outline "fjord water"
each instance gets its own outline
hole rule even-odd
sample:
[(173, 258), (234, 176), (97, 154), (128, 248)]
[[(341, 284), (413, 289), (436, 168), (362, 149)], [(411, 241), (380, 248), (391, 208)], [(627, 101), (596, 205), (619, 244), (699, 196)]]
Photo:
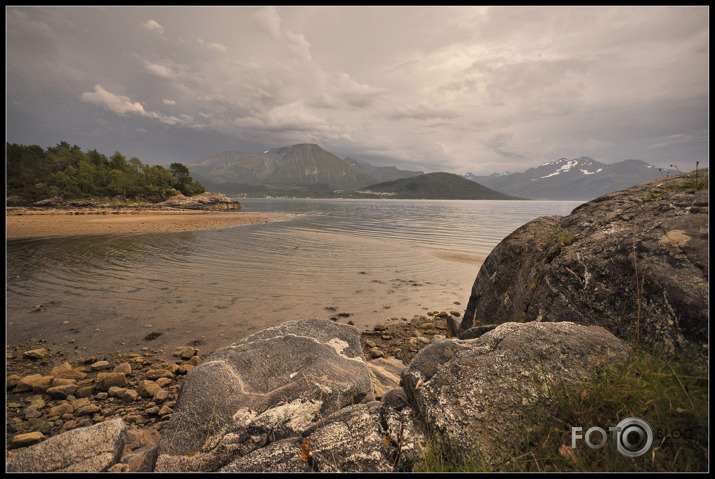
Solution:
[[(139, 352), (142, 347), (168, 350), (180, 345), (196, 344), (204, 354), (280, 322), (311, 317), (337, 317), (339, 322), (353, 321), (358, 328), (368, 328), (378, 322), (388, 323), (432, 311), (463, 311), (481, 262), (501, 239), (526, 222), (541, 215), (567, 215), (580, 203), (571, 201), (489, 201), (270, 199), (240, 199), (247, 213), (276, 212), (282, 215), (267, 223), (189, 232), (63, 237), (7, 241), (7, 344), (20, 344), (32, 337), (66, 347), (73, 338), (78, 354), (102, 354), (113, 351)], [(151, 333), (162, 333), (151, 340), (144, 339)]]

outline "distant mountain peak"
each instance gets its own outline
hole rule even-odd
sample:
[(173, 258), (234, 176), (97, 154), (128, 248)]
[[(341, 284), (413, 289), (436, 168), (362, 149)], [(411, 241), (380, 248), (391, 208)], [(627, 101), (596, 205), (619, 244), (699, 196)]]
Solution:
[(641, 160), (626, 160), (611, 164), (605, 164), (585, 156), (577, 158), (560, 158), (520, 172), (507, 175), (492, 174), (487, 176), (464, 175), (469, 179), (506, 194), (522, 196), (533, 199), (572, 200), (590, 200), (607, 193), (624, 189), (651, 179), (656, 179), (666, 174), (662, 168), (655, 167)]

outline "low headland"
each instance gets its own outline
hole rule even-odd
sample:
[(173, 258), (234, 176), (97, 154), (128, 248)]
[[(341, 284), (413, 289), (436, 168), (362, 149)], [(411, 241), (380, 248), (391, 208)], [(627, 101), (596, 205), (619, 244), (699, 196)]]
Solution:
[[(268, 328), (209, 353), (188, 344), (169, 352), (146, 348), (142, 354), (109, 353), (100, 357), (85, 357), (71, 346), (33, 342), (7, 346), (8, 431), (6, 470), (10, 471), (99, 472), (386, 472), (515, 471), (519, 472), (708, 471), (709, 463), (708, 171), (652, 181), (587, 202), (567, 217), (540, 217), (518, 229), (493, 249), (478, 273), (465, 311), (443, 311), (386, 322), (361, 332), (344, 317), (303, 319)], [(592, 428), (601, 428), (604, 434), (586, 437)]]
[(276, 216), (269, 214), (253, 214), (242, 211), (243, 204), (219, 194), (205, 192), (196, 196), (188, 197), (180, 194), (161, 202), (147, 202), (131, 201), (124, 198), (117, 200), (64, 200), (55, 198), (27, 205), (6, 207), (6, 239), (36, 238), (62, 236), (144, 233), (190, 231), (213, 228), (218, 228), (269, 221)]

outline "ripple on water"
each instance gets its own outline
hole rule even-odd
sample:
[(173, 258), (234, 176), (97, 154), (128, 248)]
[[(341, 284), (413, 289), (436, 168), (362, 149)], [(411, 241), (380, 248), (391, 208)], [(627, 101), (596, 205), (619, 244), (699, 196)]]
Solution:
[[(306, 317), (326, 317), (343, 312), (361, 328), (394, 317), (410, 317), (426, 310), (445, 309), (458, 302), (464, 307), (481, 261), (501, 238), (534, 216), (571, 211), (574, 203), (540, 208), (530, 202), (493, 202), (492, 206), (474, 202), (296, 201), (259, 202), (259, 207), (292, 213), (291, 220), (195, 232), (91, 236), (7, 241), (7, 304), (9, 342), (37, 335), (58, 340), (71, 339), (100, 348), (118, 349), (120, 342), (137, 349), (148, 344), (142, 339), (153, 330), (163, 332), (150, 347), (175, 346), (199, 339), (210, 351), (268, 326)], [(37, 313), (34, 306), (54, 302), (62, 305)]]

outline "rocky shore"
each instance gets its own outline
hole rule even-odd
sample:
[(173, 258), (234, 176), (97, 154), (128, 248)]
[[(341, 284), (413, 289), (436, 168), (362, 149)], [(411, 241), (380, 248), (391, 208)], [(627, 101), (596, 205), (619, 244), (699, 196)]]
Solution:
[[(140, 233), (189, 231), (268, 221), (272, 215), (264, 214), (248, 214), (241, 212), (244, 207), (241, 203), (221, 195), (210, 193), (205, 193), (194, 197), (186, 197), (180, 194), (160, 202), (129, 202), (124, 199), (98, 201), (94, 200), (66, 200), (55, 198), (40, 201), (27, 205), (12, 198), (7, 198), (6, 217), (6, 238), (11, 239), (83, 235)], [(225, 214), (238, 212), (241, 214)]]
[(123, 197), (107, 198), (100, 200), (66, 199), (62, 197), (53, 197), (33, 202), (29, 202), (19, 197), (6, 197), (6, 211), (48, 212), (55, 211), (71, 212), (75, 214), (105, 214), (102, 212), (163, 211), (180, 209), (189, 210), (222, 211), (236, 211), (244, 208), (241, 203), (224, 195), (210, 192), (206, 192), (189, 198), (180, 193), (168, 198), (139, 198), (133, 201)]
[(411, 471), (422, 461), (427, 444), (444, 444), (464, 457), (478, 457), (483, 465), (496, 466), (519, 454), (520, 441), (538, 426), (532, 418), (553, 413), (546, 391), (550, 384), (577, 392), (606, 369), (622, 368), (630, 354), (642, 344), (665, 346), (665, 354), (684, 356), (707, 365), (708, 339), (708, 190), (684, 176), (651, 182), (586, 203), (567, 218), (537, 218), (502, 241), (487, 258), (476, 279), (465, 311), (435, 311), (406, 320), (396, 318), (362, 332), (340, 316), (284, 322), (204, 355), (192, 346), (168, 352), (148, 349), (141, 354), (111, 354), (66, 361), (67, 353), (39, 342), (7, 347), (7, 471), (93, 472), (97, 471), (212, 472), (376, 472)]
[[(186, 346), (171, 352), (144, 347), (142, 354), (111, 353), (100, 357), (90, 356), (73, 359), (76, 352), (41, 340), (6, 346), (7, 428), (6, 450), (9, 457), (19, 450), (70, 430), (89, 426), (117, 418), (123, 419), (131, 433), (119, 464), (116, 469), (135, 471), (147, 470), (147, 465), (136, 460), (136, 450), (156, 448), (163, 428), (171, 416), (185, 375), (204, 358), (197, 347)], [(421, 349), (438, 337), (448, 335), (446, 319), (450, 313), (442, 311), (431, 311), (425, 315), (415, 316), (411, 321), (395, 318), (361, 333), (361, 348), (371, 367), (371, 376), (376, 398), (382, 398), (387, 391), (399, 385), (401, 371)], [(333, 322), (344, 319), (333, 317)]]

